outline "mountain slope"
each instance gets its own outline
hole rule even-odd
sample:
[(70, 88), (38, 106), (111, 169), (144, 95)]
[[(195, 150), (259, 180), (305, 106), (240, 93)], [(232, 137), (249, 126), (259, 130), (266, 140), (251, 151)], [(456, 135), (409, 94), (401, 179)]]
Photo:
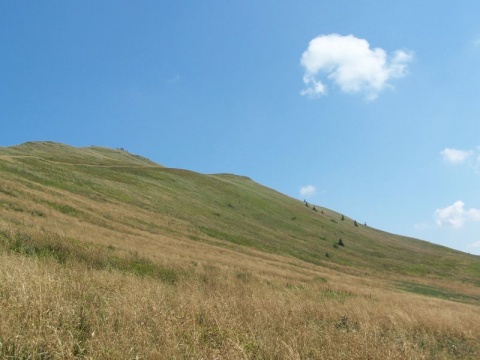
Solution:
[(166, 168), (126, 151), (98, 147), (78, 148), (50, 142), (25, 144), (0, 150), (0, 358), (93, 358), (100, 359), (123, 358), (168, 359), (172, 358), (281, 359), (303, 358), (322, 359), (478, 359), (480, 355), (480, 263), (477, 257), (425, 242), (391, 234), (359, 224), (339, 213), (290, 198), (244, 177), (227, 174), (205, 175), (185, 170)]
[[(183, 170), (165, 168), (146, 159), (123, 151), (96, 147), (78, 149), (64, 145), (48, 143), (27, 143), (16, 147), (0, 149), (0, 171), (2, 180), (0, 203), (8, 219), (9, 212), (24, 212), (27, 219), (31, 210), (44, 214), (40, 219), (47, 224), (50, 217), (62, 216), (64, 221), (71, 219), (102, 228), (114, 229), (119, 224), (118, 232), (122, 233), (126, 227), (131, 231), (139, 231), (205, 242), (227, 247), (234, 244), (251, 247), (267, 252), (290, 256), (315, 264), (352, 273), (374, 273), (378, 276), (419, 275), (435, 278), (452, 278), (480, 285), (479, 258), (425, 242), (389, 234), (355, 222), (337, 213), (319, 206), (313, 207), (264, 187), (247, 178), (227, 174), (205, 175)], [(340, 238), (344, 246), (337, 246)]]

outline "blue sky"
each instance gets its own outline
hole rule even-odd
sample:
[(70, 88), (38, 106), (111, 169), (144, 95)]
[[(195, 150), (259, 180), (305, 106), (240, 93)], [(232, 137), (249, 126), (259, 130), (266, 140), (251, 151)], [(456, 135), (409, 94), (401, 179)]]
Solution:
[(183, 168), (205, 173), (228, 172), (246, 176), (292, 197), (322, 205), (383, 230), (427, 240), (467, 252), (480, 254), (480, 194), (478, 184), (480, 173), (480, 29), (478, 1), (394, 1), (375, 0), (343, 1), (226, 0), (184, 1), (35, 1), (7, 0), (0, 3), (0, 147), (36, 140), (52, 140), (76, 146), (122, 147), (170, 167)]

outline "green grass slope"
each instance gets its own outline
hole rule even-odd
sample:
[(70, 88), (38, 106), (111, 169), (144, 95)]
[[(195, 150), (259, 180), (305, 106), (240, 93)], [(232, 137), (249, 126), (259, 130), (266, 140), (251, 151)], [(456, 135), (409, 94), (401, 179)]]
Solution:
[(28, 142), (20, 145), (1, 149), (1, 154), (5, 156), (20, 157), (25, 157), (29, 156), (60, 163), (69, 164), (78, 164), (114, 166), (159, 166), (159, 165), (147, 159), (137, 155), (131, 155), (126, 150), (120, 149), (112, 149), (94, 146), (81, 148), (76, 148), (59, 143), (49, 142)]
[(480, 359), (480, 258), (429, 243), (387, 233), (361, 224), (334, 211), (293, 199), (244, 177), (227, 174), (206, 175), (184, 170), (167, 168), (121, 149), (94, 147), (78, 148), (50, 142), (36, 142), (0, 149), (0, 359), (174, 359), (178, 358), (235, 359)]
[[(103, 244), (108, 244), (108, 236), (123, 239), (125, 248), (134, 249), (138, 244), (128, 242), (127, 236), (135, 234), (155, 235), (207, 244), (241, 253), (246, 249), (255, 249), (266, 253), (275, 254), (353, 275), (379, 277), (390, 281), (393, 287), (420, 294), (469, 302), (480, 302), (480, 296), (455, 290), (451, 282), (466, 283), (474, 287), (480, 286), (480, 258), (423, 241), (391, 234), (360, 224), (349, 218), (331, 210), (293, 199), (244, 177), (226, 174), (206, 175), (184, 170), (163, 167), (147, 159), (124, 151), (98, 147), (76, 148), (52, 142), (31, 142), (17, 146), (0, 149), (0, 212), (3, 224), (20, 232), (34, 227), (47, 231), (62, 231), (75, 241), (98, 242), (88, 231), (109, 233), (102, 238)], [(70, 228), (78, 228), (77, 232), (68, 233)], [(84, 236), (81, 229), (87, 229)]]

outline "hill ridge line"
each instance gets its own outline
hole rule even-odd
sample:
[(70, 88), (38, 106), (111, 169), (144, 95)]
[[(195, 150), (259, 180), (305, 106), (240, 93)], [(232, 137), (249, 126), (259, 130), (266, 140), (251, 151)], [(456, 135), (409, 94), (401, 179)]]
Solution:
[(46, 162), (64, 165), (74, 166), (78, 165), (79, 166), (100, 167), (107, 168), (163, 168), (159, 165), (133, 165), (135, 164), (129, 165), (105, 165), (101, 164), (81, 163), (77, 163), (65, 162), (48, 159), (42, 157), (31, 155), (7, 155), (1, 154), (0, 158), (10, 159), (19, 158), (31, 158), (40, 160)]

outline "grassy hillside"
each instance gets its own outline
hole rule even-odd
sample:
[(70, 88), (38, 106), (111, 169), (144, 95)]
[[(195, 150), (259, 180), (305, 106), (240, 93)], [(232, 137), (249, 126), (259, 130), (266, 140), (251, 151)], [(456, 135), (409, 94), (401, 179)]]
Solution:
[(0, 358), (4, 357), (59, 358), (87, 357), (100, 358), (176, 358), (388, 358), (478, 358), (480, 354), (480, 258), (422, 241), (386, 233), (356, 222), (348, 217), (317, 205), (303, 203), (260, 185), (248, 178), (227, 174), (205, 175), (185, 170), (166, 168), (142, 157), (124, 151), (98, 147), (78, 148), (44, 141), (0, 149), (0, 252), (3, 277), (0, 281), (0, 311), (10, 316), (0, 317)]

